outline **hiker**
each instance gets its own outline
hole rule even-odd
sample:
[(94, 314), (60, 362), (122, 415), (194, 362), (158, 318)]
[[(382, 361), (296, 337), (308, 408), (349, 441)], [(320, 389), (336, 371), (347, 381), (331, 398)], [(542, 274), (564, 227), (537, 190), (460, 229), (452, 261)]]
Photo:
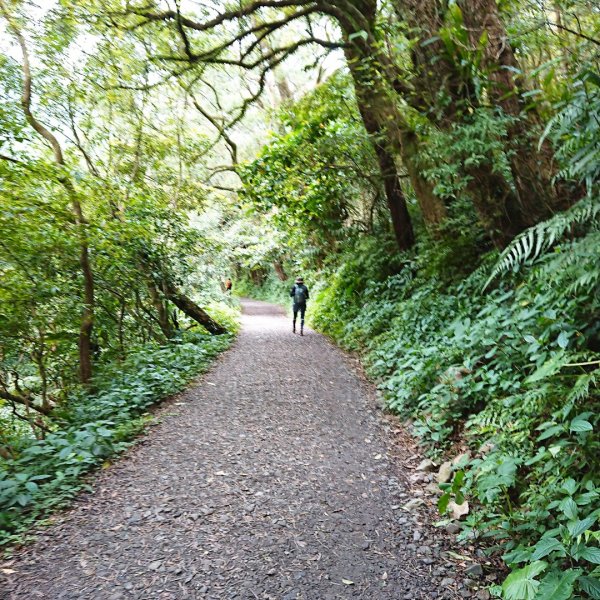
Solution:
[(225, 289), (226, 293), (231, 293), (232, 289), (232, 280), (228, 277), (225, 282)]
[(306, 307), (306, 303), (309, 298), (309, 293), (308, 289), (304, 283), (302, 277), (297, 277), (295, 284), (290, 291), (290, 295), (293, 299), (293, 333), (296, 333), (296, 323), (298, 312), (300, 312), (300, 335), (303, 336), (303, 330)]

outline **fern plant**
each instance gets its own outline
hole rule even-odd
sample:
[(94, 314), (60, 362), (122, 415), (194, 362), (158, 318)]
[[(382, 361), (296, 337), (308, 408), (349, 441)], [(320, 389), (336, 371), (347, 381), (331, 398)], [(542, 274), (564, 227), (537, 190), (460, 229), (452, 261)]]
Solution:
[(516, 237), (502, 252), (485, 285), (484, 289), (498, 276), (522, 264), (528, 260), (534, 260), (551, 247), (575, 227), (582, 226), (591, 231), (597, 229), (600, 224), (600, 198), (596, 196), (587, 196), (566, 211), (559, 213), (548, 219), (526, 230)]
[(561, 179), (569, 179), (585, 183), (588, 193), (600, 176), (600, 76), (591, 70), (585, 70), (574, 79), (572, 96), (558, 105), (558, 112), (548, 123), (540, 142), (540, 146), (548, 136), (552, 139), (556, 148), (556, 158), (564, 164), (557, 177)]

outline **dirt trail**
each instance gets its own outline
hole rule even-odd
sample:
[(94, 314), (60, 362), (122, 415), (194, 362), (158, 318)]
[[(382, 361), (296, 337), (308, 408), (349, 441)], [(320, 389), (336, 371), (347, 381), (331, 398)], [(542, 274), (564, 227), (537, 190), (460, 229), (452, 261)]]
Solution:
[(11, 599), (145, 600), (222, 599), (328, 600), (341, 598), (390, 599), (454, 598), (452, 570), (441, 554), (443, 541), (414, 515), (399, 508), (410, 499), (402, 483), (406, 473), (389, 458), (385, 418), (376, 410), (372, 387), (361, 379), (352, 362), (323, 337), (309, 330), (303, 338), (292, 334), (290, 321), (274, 305), (246, 300), (240, 338), (204, 378), (160, 411), (161, 421), (138, 446), (95, 479), (94, 493), (81, 495), (76, 504), (10, 563), (11, 574), (0, 585), (0, 597)]

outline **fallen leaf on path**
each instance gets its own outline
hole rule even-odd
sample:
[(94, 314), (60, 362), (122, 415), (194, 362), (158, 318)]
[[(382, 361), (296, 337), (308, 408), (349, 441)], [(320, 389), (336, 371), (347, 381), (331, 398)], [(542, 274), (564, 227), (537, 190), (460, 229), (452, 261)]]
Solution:
[(468, 501), (463, 502), (462, 504), (458, 504), (451, 500), (448, 504), (448, 508), (451, 512), (453, 519), (459, 520), (461, 517), (466, 516), (469, 512), (469, 505)]
[(472, 561), (473, 559), (467, 556), (451, 551), (447, 551), (446, 554), (458, 560)]

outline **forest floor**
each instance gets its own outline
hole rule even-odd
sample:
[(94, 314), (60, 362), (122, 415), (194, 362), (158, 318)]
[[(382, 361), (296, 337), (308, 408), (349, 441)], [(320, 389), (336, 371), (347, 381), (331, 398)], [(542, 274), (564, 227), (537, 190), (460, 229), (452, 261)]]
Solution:
[(455, 556), (464, 552), (444, 530), (430, 527), (432, 499), (423, 503), (424, 493), (414, 489), (415, 467), (421, 459), (396, 421), (378, 410), (374, 389), (361, 375), (357, 363), (311, 329), (302, 337), (292, 334), (290, 322), (278, 307), (257, 301), (244, 301), (243, 328), (235, 344), (200, 381), (156, 411), (158, 422), (124, 457), (92, 478), (93, 492), (82, 494), (72, 508), (56, 516), (51, 526), (39, 529), (37, 541), (18, 550), (0, 566), (0, 599), (144, 599), (148, 600), (223, 599), (328, 600), (342, 598), (388, 599), (455, 598), (487, 598), (486, 592), (466, 576)]

